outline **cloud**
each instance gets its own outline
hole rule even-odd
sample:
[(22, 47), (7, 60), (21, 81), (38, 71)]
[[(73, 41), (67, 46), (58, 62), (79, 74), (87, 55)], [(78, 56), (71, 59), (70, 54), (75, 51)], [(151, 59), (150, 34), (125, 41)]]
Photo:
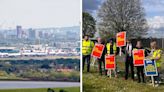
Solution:
[(103, 0), (83, 0), (83, 11), (86, 11), (91, 13), (96, 10), (97, 10), (102, 1), (105, 1)]
[(164, 30), (164, 16), (153, 16), (155, 17), (147, 18), (149, 27), (148, 35), (146, 36), (150, 37), (149, 36), (157, 38), (163, 38)]
[(146, 19), (148, 20), (149, 27), (154, 29), (158, 29), (162, 27), (164, 27), (164, 16), (155, 16), (151, 18)]

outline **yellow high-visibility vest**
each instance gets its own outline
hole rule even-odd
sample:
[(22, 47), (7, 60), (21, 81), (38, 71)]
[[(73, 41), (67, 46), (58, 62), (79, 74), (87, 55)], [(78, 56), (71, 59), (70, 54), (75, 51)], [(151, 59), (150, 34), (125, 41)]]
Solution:
[[(107, 54), (110, 54), (110, 45), (111, 47), (110, 43), (107, 43), (106, 46), (107, 50)], [(115, 42), (113, 45), (113, 51), (115, 55), (117, 49), (116, 44)]]
[(160, 59), (156, 60), (156, 66), (159, 67), (161, 66), (162, 59), (161, 58), (162, 52), (159, 48), (158, 50), (155, 50), (152, 55), (151, 59), (156, 59), (154, 58), (160, 57)]
[(90, 55), (92, 51), (92, 49), (94, 45), (94, 43), (92, 41), (88, 40), (89, 41), (83, 40), (82, 43), (82, 54), (85, 55)]

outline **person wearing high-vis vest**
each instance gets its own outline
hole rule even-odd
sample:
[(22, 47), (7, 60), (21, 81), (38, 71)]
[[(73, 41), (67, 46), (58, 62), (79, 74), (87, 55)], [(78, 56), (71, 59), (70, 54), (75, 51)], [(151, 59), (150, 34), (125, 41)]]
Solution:
[[(110, 40), (109, 38), (107, 45), (106, 43), (107, 53), (107, 54), (111, 55), (109, 54), (114, 54), (116, 56), (117, 49), (116, 44), (113, 39), (112, 37)], [(114, 72), (115, 76), (116, 77), (117, 77), (117, 66), (116, 64), (116, 69), (114, 70), (113, 71)], [(112, 71), (108, 71), (108, 72), (112, 72)]]
[(115, 54), (116, 56), (116, 52), (117, 50), (116, 43), (112, 40), (114, 39), (110, 39), (108, 43), (106, 44), (107, 50), (107, 54)]
[(92, 56), (90, 56), (92, 52), (93, 46), (94, 48), (94, 44), (91, 40), (90, 41), (88, 36), (87, 36), (85, 36), (82, 42), (82, 55), (83, 59), (82, 57), (83, 65), (83, 69), (84, 71), (85, 61), (87, 61), (87, 72), (91, 71), (90, 70), (90, 57)]
[(157, 84), (154, 86), (159, 86), (160, 76), (161, 64), (162, 60), (161, 55), (162, 57), (162, 52), (158, 47), (156, 41), (153, 41), (153, 46), (154, 50), (150, 59), (153, 60), (157, 61), (156, 62), (157, 69), (158, 73), (158, 76), (154, 76), (155, 81), (157, 81)]

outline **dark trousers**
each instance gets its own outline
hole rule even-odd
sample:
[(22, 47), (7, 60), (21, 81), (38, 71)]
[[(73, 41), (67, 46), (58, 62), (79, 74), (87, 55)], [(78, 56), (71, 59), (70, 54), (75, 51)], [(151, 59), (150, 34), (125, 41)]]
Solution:
[(160, 80), (161, 80), (160, 76), (161, 72), (159, 71), (162, 70), (158, 67), (157, 66), (158, 75), (156, 76), (154, 76), (154, 81), (158, 81), (157, 82), (158, 85)]
[[(105, 60), (102, 60), (98, 59), (99, 72), (101, 76), (103, 74), (103, 69), (104, 71), (106, 76), (107, 74), (107, 70), (105, 68)], [(102, 70), (102, 65), (103, 63), (103, 67), (104, 67)]]
[(83, 55), (83, 59), (82, 57), (83, 61), (82, 59), (83, 63), (83, 69), (84, 71), (85, 61), (87, 61), (87, 72), (91, 71), (90, 70), (90, 55)]
[(152, 76), (154, 77), (154, 81), (157, 81), (157, 84), (159, 84), (160, 79), (159, 72), (157, 76)]
[(144, 75), (144, 66), (136, 66), (137, 70), (138, 82), (141, 82), (141, 76), (142, 78), (142, 82), (145, 82)]
[(131, 77), (134, 81), (134, 69), (133, 60), (132, 56), (126, 56), (125, 67), (125, 79), (128, 79), (129, 71), (129, 67), (130, 65), (131, 73)]

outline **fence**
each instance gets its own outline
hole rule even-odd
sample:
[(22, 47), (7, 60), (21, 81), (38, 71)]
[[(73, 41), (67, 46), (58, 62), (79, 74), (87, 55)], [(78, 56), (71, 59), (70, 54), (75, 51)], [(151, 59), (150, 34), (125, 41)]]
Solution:
[[(164, 38), (155, 39), (151, 38), (141, 38), (143, 39), (139, 39), (142, 41), (143, 47), (147, 47), (150, 48), (150, 43), (153, 39), (154, 40), (157, 42), (157, 46), (162, 49), (164, 50)], [(132, 43), (136, 43), (137, 39), (132, 39)]]

